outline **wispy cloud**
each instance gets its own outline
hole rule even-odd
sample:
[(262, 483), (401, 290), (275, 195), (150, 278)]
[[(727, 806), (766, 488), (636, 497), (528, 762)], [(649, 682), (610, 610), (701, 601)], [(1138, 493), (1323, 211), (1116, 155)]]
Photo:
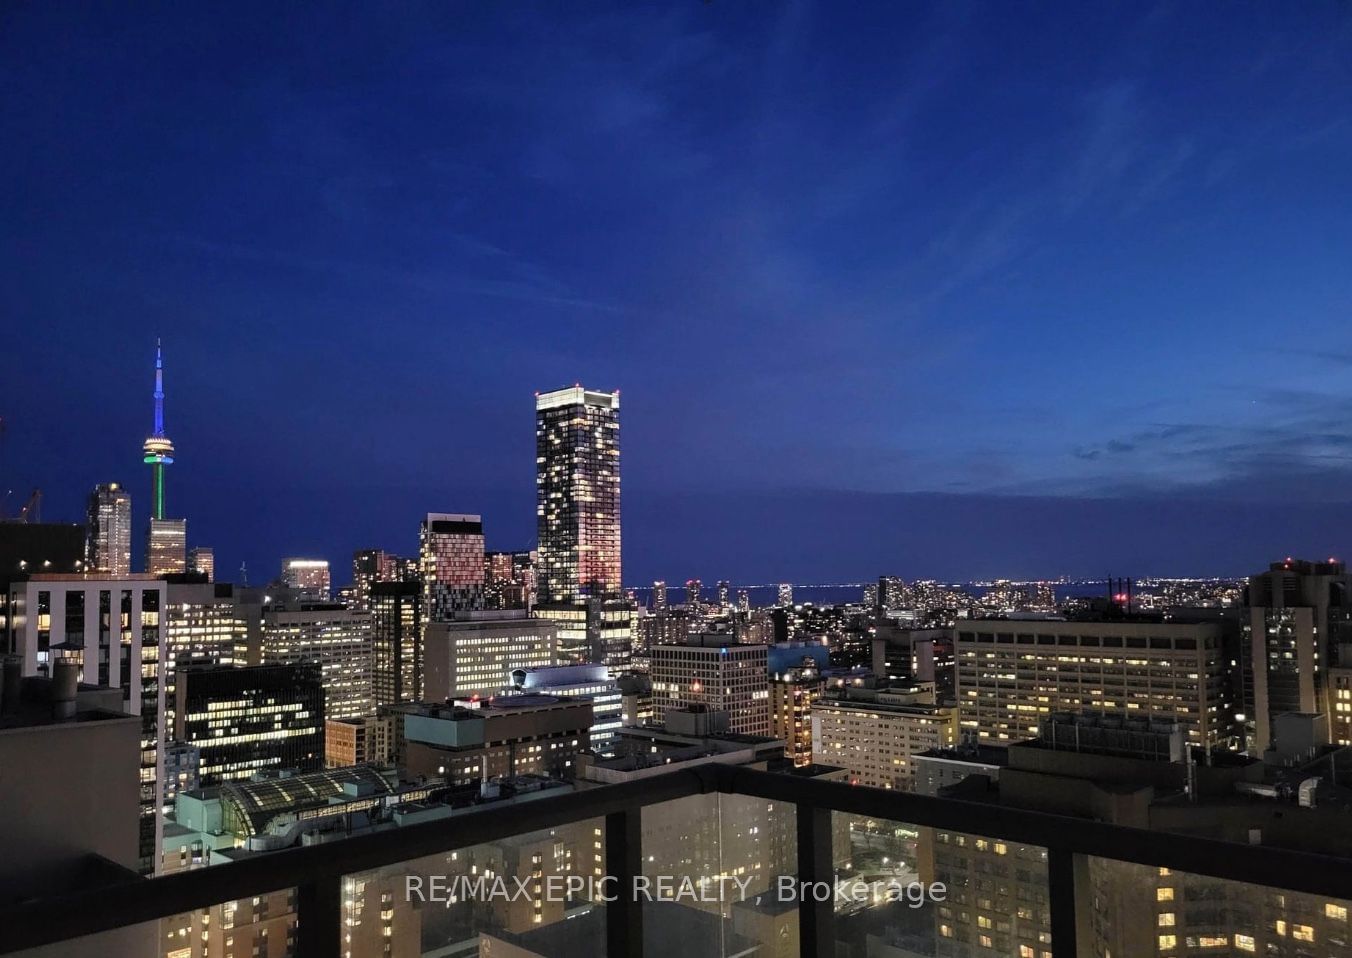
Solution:
[(1352, 397), (1298, 390), (1267, 390), (1257, 400), (1263, 416), (1254, 423), (1180, 422), (1155, 424), (1095, 445), (1076, 445), (1069, 451), (1074, 460), (1100, 467), (1087, 476), (1067, 479), (1057, 485), (1061, 491), (1111, 490), (1121, 495), (1205, 494), (1240, 500), (1295, 496), (1317, 501), (1352, 501)]
[(622, 310), (618, 306), (575, 295), (565, 284), (553, 279), (542, 269), (492, 245), (463, 234), (452, 234), (449, 238), (454, 244), (481, 256), (506, 262), (505, 275), (491, 276), (488, 270), (478, 273), (456, 272), (454, 268), (418, 270), (394, 268), (371, 262), (325, 257), (253, 245), (226, 242), (176, 234), (153, 237), (160, 244), (217, 258), (327, 274), (341, 280), (360, 279), (423, 293), (478, 296), (615, 313)]

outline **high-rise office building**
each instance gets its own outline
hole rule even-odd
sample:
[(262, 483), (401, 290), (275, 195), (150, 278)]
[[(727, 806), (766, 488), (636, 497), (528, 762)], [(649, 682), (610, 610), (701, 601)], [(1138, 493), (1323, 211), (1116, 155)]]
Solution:
[(56, 662), (77, 663), (81, 682), (114, 688), (120, 691), (124, 711), (140, 718), (140, 864), (143, 872), (154, 870), (162, 840), (163, 746), (166, 736), (164, 673), (166, 646), (163, 612), (166, 604), (166, 581), (146, 576), (116, 576), (94, 573), (78, 576), (36, 574), (10, 583), (10, 615), (7, 623), (8, 645), (22, 660), (22, 675), (53, 675)]
[(785, 754), (796, 767), (809, 766), (813, 761), (812, 705), (820, 698), (825, 686), (825, 680), (820, 671), (811, 667), (796, 667), (771, 674), (769, 680), (770, 736), (785, 743)]
[(793, 605), (793, 585), (790, 583), (782, 583), (778, 586), (777, 593), (777, 605), (784, 607), (788, 607)]
[(365, 716), (374, 712), (372, 688), (373, 628), (370, 613), (329, 605), (296, 603), (264, 605), (259, 629), (251, 630), (245, 661), (248, 665), (318, 663), (325, 694), (325, 718), (345, 718)]
[(949, 629), (903, 629), (887, 619), (880, 619), (875, 625), (871, 641), (871, 666), (873, 674), (881, 678), (913, 684), (933, 683), (938, 701), (949, 701), (954, 694), (955, 668), (953, 644), (953, 631)]
[(548, 619), (529, 617), (524, 610), (464, 612), (454, 621), (429, 622), (425, 625), (423, 660), (423, 699), (442, 702), (457, 698), (489, 697), (510, 686), (512, 670), (557, 665), (557, 625)]
[(534, 605), (534, 563), (531, 551), (494, 551), (485, 553), (485, 607), (491, 609), (528, 609)]
[(539, 552), (539, 586), (542, 603), (577, 603), (589, 598), (613, 598), (621, 594), (621, 570), (619, 394), (574, 387), (536, 395), (537, 509)]
[(640, 618), (637, 623), (638, 648), (645, 652), (657, 645), (676, 645), (683, 644), (691, 632), (698, 631), (695, 619), (684, 607), (667, 607)]
[(482, 521), (480, 515), (429, 513), (423, 521), (420, 530), (420, 562), (423, 590), (423, 614), (427, 621), (453, 619), (456, 612), (480, 610), (484, 607), (485, 554)]
[(284, 586), (293, 590), (298, 598), (327, 603), (331, 597), (331, 581), (329, 563), (324, 559), (286, 558), (282, 564), (281, 581)]
[(264, 770), (314, 771), (322, 768), (325, 755), (324, 692), (317, 663), (244, 667), (196, 665), (179, 668), (176, 678), (174, 739), (196, 746), (200, 752), (199, 775), (203, 787), (229, 780), (246, 779)]
[(406, 558), (378, 549), (369, 549), (353, 552), (353, 585), (356, 597), (354, 605), (360, 610), (368, 607), (372, 586), (375, 582), (394, 582), (419, 581), (417, 560)]
[(914, 757), (927, 750), (952, 746), (958, 742), (958, 709), (934, 704), (932, 688), (895, 688), (884, 682), (865, 686), (848, 686), (826, 690), (812, 708), (812, 752), (815, 763), (848, 769), (850, 782), (875, 787), (911, 791), (915, 780)]
[(370, 584), (367, 602), (372, 619), (373, 635), (373, 661), (372, 684), (374, 702), (377, 707), (405, 702), (423, 700), (423, 638), (422, 587), (417, 581), (375, 581)]
[(666, 608), (668, 603), (666, 582), (662, 580), (657, 580), (653, 582), (652, 590), (651, 607), (653, 611), (659, 611)]
[(602, 663), (618, 669), (629, 665), (632, 659), (634, 628), (634, 605), (626, 599), (609, 599), (591, 598), (580, 602), (541, 604), (534, 610), (539, 617), (553, 622), (557, 627), (558, 664)]
[(974, 732), (981, 744), (1002, 745), (1035, 737), (1046, 718), (1054, 712), (1088, 708), (1178, 721), (1193, 744), (1204, 745), (1231, 744), (1235, 735), (1235, 710), (1221, 627), (1217, 624), (1151, 621), (1063, 621), (991, 619), (964, 621), (958, 626), (955, 647), (957, 664), (956, 693), (963, 730)]
[(88, 498), (85, 567), (88, 571), (127, 576), (131, 571), (131, 496), (118, 482), (97, 485)]
[(655, 645), (651, 651), (652, 688), (656, 721), (663, 724), (669, 711), (691, 706), (728, 714), (731, 732), (768, 737), (770, 733), (768, 647), (763, 645), (737, 644), (732, 636), (706, 633), (691, 636), (685, 644)]
[(166, 588), (166, 603), (163, 617), (165, 636), (164, 681), (166, 701), (166, 728), (172, 729), (175, 719), (177, 670), (190, 664), (228, 666), (234, 664), (236, 653), (247, 640), (248, 628), (245, 616), (236, 598), (234, 585), (169, 581)]
[(208, 583), (214, 582), (214, 551), (211, 547), (199, 546), (189, 550), (187, 560), (187, 571), (205, 576)]
[(173, 519), (151, 518), (149, 524), (149, 529), (147, 545), (147, 573), (155, 576), (181, 573), (187, 571), (186, 540), (186, 519)]
[[(1260, 753), (1274, 744), (1276, 716), (1288, 712), (1325, 714), (1336, 724), (1347, 722), (1349, 713), (1340, 713), (1330, 695), (1330, 670), (1342, 672), (1352, 666), (1352, 578), (1341, 561), (1313, 562), (1288, 559), (1249, 579), (1243, 637), (1240, 652), (1243, 711), (1253, 733), (1248, 744)], [(1346, 736), (1335, 733), (1335, 740)]]
[(698, 610), (702, 603), (702, 581), (696, 578), (687, 580), (685, 588), (686, 594), (685, 603), (689, 609)]
[(731, 591), (729, 581), (725, 580), (719, 580), (717, 584), (717, 600), (719, 608), (725, 610), (729, 608)]

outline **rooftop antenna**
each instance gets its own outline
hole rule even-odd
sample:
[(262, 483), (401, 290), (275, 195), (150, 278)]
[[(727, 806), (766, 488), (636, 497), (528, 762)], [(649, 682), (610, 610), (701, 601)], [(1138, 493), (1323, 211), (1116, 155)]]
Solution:
[(247, 566), (245, 562), (242, 562), (240, 567), (241, 587), (247, 587), (248, 585)]

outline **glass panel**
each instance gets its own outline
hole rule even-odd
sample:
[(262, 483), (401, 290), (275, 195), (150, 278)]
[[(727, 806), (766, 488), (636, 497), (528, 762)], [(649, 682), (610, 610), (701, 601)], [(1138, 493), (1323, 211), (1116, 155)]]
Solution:
[(11, 954), (10, 958), (165, 958), (178, 954), (173, 947), (162, 947), (163, 938), (157, 934), (157, 923), (149, 922), (103, 933), (85, 936), (39, 948), (21, 950)]
[(289, 958), (294, 954), (296, 923), (294, 891), (284, 889), (149, 922), (16, 953), (14, 958), (209, 958)]
[(737, 795), (706, 794), (643, 809), (643, 880), (637, 893), (643, 909), (645, 958), (726, 958), (744, 954), (796, 956), (798, 952), (797, 900), (778, 895), (779, 878), (796, 876), (796, 814), (793, 806)]
[(159, 958), (203, 958), (207, 956), (227, 958), (288, 958), (294, 953), (296, 926), (296, 897), (294, 889), (282, 889), (163, 919), (160, 924), (162, 949), (158, 952)]
[(597, 818), (502, 839), (346, 877), (343, 889), (344, 958), (476, 958), (481, 955), (605, 955), (606, 932), (603, 896), (610, 892), (605, 884), (604, 819)]
[(838, 884), (835, 896), (836, 932), (840, 954), (855, 956), (923, 955), (950, 958), (1051, 958), (1046, 850), (990, 837), (946, 831), (836, 812), (833, 816), (833, 854)]
[(1294, 958), (1313, 955), (1336, 956), (1352, 954), (1349, 920), (1352, 902), (1104, 859), (1090, 858), (1088, 870), (1093, 909), (1089, 930), (1092, 954), (1174, 956), (1198, 954), (1234, 956), (1259, 955), (1271, 958)]

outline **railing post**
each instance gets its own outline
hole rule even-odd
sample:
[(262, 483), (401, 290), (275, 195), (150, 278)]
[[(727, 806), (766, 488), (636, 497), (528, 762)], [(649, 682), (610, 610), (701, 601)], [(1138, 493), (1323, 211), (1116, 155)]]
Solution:
[(339, 958), (342, 952), (343, 935), (342, 914), (342, 875), (326, 873), (296, 888), (296, 912), (297, 920), (295, 958)]
[[(826, 958), (835, 954), (834, 915), (834, 877), (832, 839), (832, 810), (799, 803), (796, 807), (797, 825), (797, 855), (799, 886), (799, 917), (800, 955), (804, 958)], [(832, 891), (822, 902), (813, 894), (800, 891), (821, 888), (821, 882)]]
[(1078, 958), (1078, 915), (1076, 895), (1077, 871), (1084, 867), (1083, 857), (1069, 850), (1048, 848), (1048, 889), (1050, 916), (1051, 950), (1054, 958)]
[(605, 850), (606, 876), (614, 879), (613, 893), (615, 900), (606, 902), (607, 954), (610, 958), (628, 958), (641, 955), (643, 948), (642, 904), (636, 899), (634, 877), (642, 872), (642, 840), (641, 807), (634, 808), (607, 814), (605, 821)]

